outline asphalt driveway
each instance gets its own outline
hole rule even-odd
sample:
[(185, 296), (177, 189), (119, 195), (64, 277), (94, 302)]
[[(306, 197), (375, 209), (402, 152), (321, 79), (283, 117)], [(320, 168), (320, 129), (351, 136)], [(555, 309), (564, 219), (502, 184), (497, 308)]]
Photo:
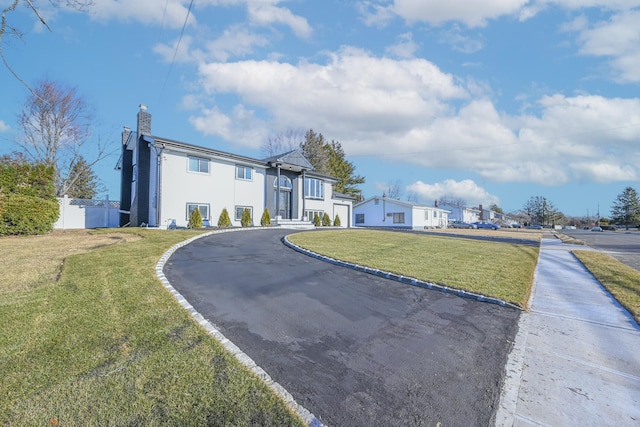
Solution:
[(219, 234), (197, 240), (176, 252), (165, 265), (164, 272), (171, 283), (197, 310), (293, 395), (297, 402), (309, 410), (324, 423), (331, 426), (435, 426), (484, 426), (493, 424), (508, 351), (513, 343), (520, 311), (407, 285), (326, 263), (293, 251), (282, 244), (281, 238), (292, 230), (273, 229)]

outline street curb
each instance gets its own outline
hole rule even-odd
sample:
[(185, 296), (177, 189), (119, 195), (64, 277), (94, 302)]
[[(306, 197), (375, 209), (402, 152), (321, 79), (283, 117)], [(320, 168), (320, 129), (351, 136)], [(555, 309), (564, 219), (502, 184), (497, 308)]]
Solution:
[(156, 276), (168, 291), (175, 297), (179, 304), (189, 312), (194, 319), (212, 336), (222, 344), (224, 348), (233, 354), (240, 363), (246, 367), (265, 382), (278, 396), (282, 398), (289, 407), (310, 427), (326, 427), (322, 422), (315, 417), (312, 413), (302, 406), (297, 403), (293, 397), (286, 389), (276, 382), (245, 353), (228, 339), (208, 320), (203, 317), (171, 284), (164, 274), (163, 269), (166, 263), (177, 250), (199, 239), (217, 234), (232, 232), (271, 229), (273, 227), (252, 227), (250, 228), (237, 228), (217, 230), (209, 232), (190, 238), (175, 245), (165, 252), (158, 261), (156, 265)]
[(296, 251), (316, 259), (343, 267), (399, 282), (405, 284), (454, 295), (462, 298), (473, 299), (480, 302), (484, 302), (501, 306), (517, 309), (522, 311), (523, 308), (515, 304), (511, 303), (495, 298), (437, 284), (420, 280), (409, 276), (405, 276), (390, 272), (347, 262), (328, 257), (303, 248), (289, 241), (288, 236), (286, 236), (281, 239), (285, 245)]

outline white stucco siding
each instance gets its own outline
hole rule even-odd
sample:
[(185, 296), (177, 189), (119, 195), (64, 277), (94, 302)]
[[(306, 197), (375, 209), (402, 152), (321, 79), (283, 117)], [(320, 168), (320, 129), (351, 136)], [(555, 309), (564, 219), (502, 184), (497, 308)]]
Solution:
[[(354, 215), (353, 225), (358, 226), (378, 227), (401, 228), (413, 227), (412, 223), (413, 219), (413, 209), (409, 206), (398, 205), (392, 201), (383, 199), (379, 199), (377, 205), (375, 200), (371, 200), (353, 207)], [(364, 214), (364, 222), (357, 222), (358, 214)], [(402, 215), (397, 214), (404, 214), (404, 222), (397, 222)]]
[(239, 221), (235, 221), (235, 205), (252, 206), (254, 210), (254, 223), (256, 215), (261, 215), (264, 202), (264, 170), (254, 170), (251, 181), (244, 181), (236, 180), (236, 166), (234, 162), (218, 159), (208, 159), (208, 172), (189, 172), (189, 155), (173, 152), (166, 150), (163, 154), (161, 169), (161, 220), (159, 226), (163, 227), (170, 225), (174, 220), (176, 226), (186, 226), (188, 222), (187, 211), (187, 204), (207, 205), (209, 211), (208, 220), (210, 225), (216, 225), (222, 210), (226, 207), (233, 225), (240, 225)]

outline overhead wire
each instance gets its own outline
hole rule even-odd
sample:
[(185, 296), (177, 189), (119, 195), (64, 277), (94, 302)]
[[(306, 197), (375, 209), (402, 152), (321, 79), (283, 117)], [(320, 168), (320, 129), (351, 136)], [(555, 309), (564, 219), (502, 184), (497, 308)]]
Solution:
[[(185, 29), (193, 6), (196, 0), (191, 0), (185, 18), (180, 34), (178, 41), (177, 41), (172, 60), (169, 66), (166, 77), (159, 95), (158, 103), (160, 104), (163, 94), (165, 89), (176, 58)], [(165, 6), (165, 13), (166, 11), (166, 4)]]

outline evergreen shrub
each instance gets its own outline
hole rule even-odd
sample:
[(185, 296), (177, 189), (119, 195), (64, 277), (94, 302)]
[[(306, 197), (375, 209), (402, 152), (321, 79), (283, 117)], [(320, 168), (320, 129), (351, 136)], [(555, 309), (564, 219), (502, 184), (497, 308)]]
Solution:
[(218, 227), (223, 228), (230, 227), (231, 225), (231, 221), (228, 212), (226, 208), (224, 208), (221, 213), (218, 220)]
[(331, 220), (328, 214), (328, 213), (325, 212), (322, 219), (322, 226), (331, 226)]
[(53, 230), (53, 225), (59, 216), (59, 204), (56, 199), (47, 199), (19, 194), (9, 194), (3, 196), (0, 202), (0, 236), (9, 235), (45, 234)]
[(250, 210), (245, 208), (242, 215), (241, 220), (241, 226), (244, 227), (248, 227), (252, 225), (252, 220)]
[(269, 226), (271, 223), (270, 213), (268, 209), (268, 208), (265, 207), (261, 219), (261, 226)]
[(319, 215), (317, 214), (319, 213), (315, 213), (314, 216), (313, 221), (313, 225), (317, 227), (319, 227), (321, 224), (321, 220)]
[(333, 225), (337, 227), (340, 227), (341, 225), (341, 223), (339, 215), (336, 214)]
[(202, 228), (203, 224), (203, 222), (201, 214), (198, 208), (194, 208), (191, 212), (189, 216), (188, 228), (193, 229), (198, 228)]

